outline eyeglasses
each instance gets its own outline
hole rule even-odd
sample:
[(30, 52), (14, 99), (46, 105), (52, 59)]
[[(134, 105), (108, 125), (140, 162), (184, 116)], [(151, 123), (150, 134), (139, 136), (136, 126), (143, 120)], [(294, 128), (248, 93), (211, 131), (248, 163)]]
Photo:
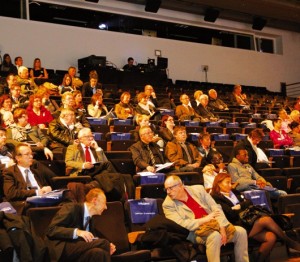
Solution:
[(35, 154), (31, 153), (26, 153), (24, 154), (17, 154), (20, 156), (28, 156), (26, 157), (30, 156), (33, 156)]
[(169, 187), (164, 188), (164, 191), (167, 192), (168, 190), (171, 191), (176, 187), (179, 185), (181, 185), (181, 183), (178, 183), (174, 185)]
[(146, 135), (153, 135), (153, 133), (154, 132), (151, 131), (141, 134), (141, 136)]
[(81, 138), (86, 138), (93, 139), (95, 137), (92, 135), (88, 135), (80, 137)]

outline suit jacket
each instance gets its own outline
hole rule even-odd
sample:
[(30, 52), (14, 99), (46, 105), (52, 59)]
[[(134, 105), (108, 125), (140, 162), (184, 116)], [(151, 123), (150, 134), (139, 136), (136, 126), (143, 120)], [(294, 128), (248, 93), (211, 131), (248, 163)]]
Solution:
[(223, 109), (221, 110), (224, 110), (224, 108), (228, 108), (227, 104), (220, 99), (219, 98), (215, 99), (214, 99), (210, 97), (209, 98), (209, 102), (208, 106), (214, 110), (220, 111), (221, 109), (218, 107), (223, 106)]
[[(85, 162), (85, 153), (81, 145), (71, 144), (73, 145), (68, 146), (66, 153), (65, 159), (67, 172), (70, 176), (77, 176), (82, 170), (83, 163)], [(97, 162), (101, 162), (108, 161), (107, 157), (105, 155), (103, 150), (99, 151), (97, 151), (93, 148), (91, 148), (92, 153), (96, 161)]]
[(80, 238), (76, 239), (73, 239), (73, 235), (75, 228), (82, 230), (84, 230), (83, 220), (84, 218), (84, 205), (76, 203), (69, 203), (62, 206), (62, 207), (54, 217), (49, 225), (47, 234), (46, 243), (49, 248), (51, 259), (51, 261), (58, 261), (62, 254), (67, 241), (85, 241)]
[[(75, 114), (76, 122), (80, 122), (82, 125), (82, 126), (90, 128), (90, 125), (86, 117), (85, 118), (85, 114), (77, 109), (74, 108), (75, 112)], [(53, 113), (52, 115), (55, 119), (59, 119), (61, 112), (61, 110), (64, 108), (62, 107), (60, 108)]]
[[(170, 142), (167, 143), (165, 150), (165, 155), (170, 162), (176, 162), (176, 168), (179, 168), (184, 166), (188, 164), (188, 161), (184, 160), (183, 150), (179, 142), (175, 139)], [(202, 159), (202, 158), (199, 152), (196, 147), (193, 144), (185, 142), (187, 148), (192, 159), (192, 163), (198, 162), (200, 163)]]
[(194, 110), (193, 108), (189, 106), (187, 107), (183, 105), (178, 105), (175, 110), (175, 114), (178, 118), (180, 121), (187, 120), (192, 120), (194, 118), (195, 114)]
[[(134, 113), (134, 109), (131, 104), (125, 104), (121, 102), (115, 105), (115, 109), (114, 110), (117, 116), (117, 118), (122, 119), (127, 119), (131, 113), (132, 117), (133, 116), (135, 112)], [(126, 111), (129, 109), (130, 109), (130, 112)]]
[[(131, 151), (133, 160), (138, 172), (145, 170), (150, 164), (151, 166), (151, 160), (149, 152), (146, 147), (146, 145), (141, 141), (139, 141), (135, 143), (128, 149)], [(149, 146), (155, 158), (156, 162), (156, 164), (164, 164), (165, 162), (164, 158), (161, 152), (160, 153), (160, 148), (156, 143), (150, 142)]]
[[(85, 97), (92, 97), (94, 93), (93, 92), (93, 88), (91, 87), (89, 82), (87, 82), (83, 84), (82, 89), (82, 96)], [(96, 90), (99, 89), (103, 88), (101, 87), (103, 86), (99, 83), (97, 83)]]
[(195, 113), (203, 118), (208, 118), (208, 119), (217, 117), (212, 113), (208, 107), (205, 108), (201, 103), (195, 108)]
[[(27, 197), (36, 196), (36, 189), (27, 189), (27, 185), (24, 179), (20, 170), (16, 164), (4, 170), (3, 173), (4, 180), (3, 185), (5, 199), (8, 201), (24, 201)], [(51, 185), (52, 183), (50, 179), (56, 175), (44, 165), (35, 160), (30, 169), (40, 187), (47, 186)]]
[(239, 213), (244, 210), (249, 206), (252, 204), (251, 200), (247, 200), (241, 197), (241, 194), (236, 190), (232, 190), (232, 191), (238, 199), (241, 206), (241, 209), (239, 210), (233, 210), (232, 208), (234, 205), (229, 199), (222, 194), (211, 194), (216, 203), (221, 205), (223, 211), (226, 217), (232, 224), (237, 225), (242, 225), (242, 224), (239, 217)]
[[(168, 219), (172, 220), (181, 226), (189, 230), (190, 232), (188, 239), (193, 242), (195, 242), (195, 236), (194, 231), (199, 228), (199, 221), (203, 218), (196, 219), (194, 214), (191, 209), (187, 207), (184, 203), (178, 200), (172, 200), (168, 195), (163, 202), (163, 210), (165, 215)], [(209, 214), (217, 209), (221, 211), (221, 215), (216, 219), (221, 226), (225, 226), (229, 223), (224, 214), (220, 205), (217, 204), (210, 195), (206, 191), (202, 185), (195, 185), (191, 186), (185, 186), (185, 189), (197, 203), (201, 205), (204, 210)]]

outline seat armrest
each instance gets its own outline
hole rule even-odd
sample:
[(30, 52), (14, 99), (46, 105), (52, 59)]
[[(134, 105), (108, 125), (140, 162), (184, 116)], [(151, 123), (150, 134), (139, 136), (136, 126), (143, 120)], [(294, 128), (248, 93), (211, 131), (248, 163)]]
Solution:
[(134, 231), (136, 232), (132, 232), (128, 233), (128, 239), (130, 244), (134, 244), (136, 241), (139, 235), (145, 233), (145, 231)]

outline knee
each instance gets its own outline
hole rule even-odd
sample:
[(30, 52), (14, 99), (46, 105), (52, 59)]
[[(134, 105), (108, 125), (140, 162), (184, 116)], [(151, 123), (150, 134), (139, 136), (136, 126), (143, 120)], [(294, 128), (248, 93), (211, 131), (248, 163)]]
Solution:
[(90, 258), (92, 262), (93, 261), (107, 261), (107, 258), (111, 255), (108, 252), (100, 248), (93, 248), (91, 249), (86, 252), (86, 256)]
[(266, 231), (265, 240), (266, 242), (275, 244), (276, 240), (277, 242), (277, 238), (276, 234), (275, 234), (272, 232), (268, 231), (267, 233)]
[(221, 236), (219, 232), (218, 231), (214, 231), (207, 237), (206, 244), (206, 245), (213, 244), (213, 245), (217, 245), (221, 246)]

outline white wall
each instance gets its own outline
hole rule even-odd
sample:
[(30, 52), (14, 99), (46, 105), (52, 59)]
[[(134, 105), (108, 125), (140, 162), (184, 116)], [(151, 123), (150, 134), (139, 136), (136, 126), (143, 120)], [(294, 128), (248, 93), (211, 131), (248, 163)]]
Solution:
[[(137, 62), (144, 63), (150, 58), (155, 58), (153, 51), (157, 49), (162, 51), (162, 56), (169, 58), (169, 77), (174, 80), (181, 79), (196, 81), (205, 81), (205, 76), (201, 69), (201, 65), (209, 65), (208, 81), (222, 83), (237, 83), (256, 86), (264, 86), (273, 91), (280, 91), (280, 82), (290, 83), (300, 81), (299, 69), (300, 65), (300, 34), (267, 28), (263, 29), (265, 33), (282, 37), (283, 45), (283, 55), (266, 54), (252, 51), (192, 43), (119, 33), (36, 22), (10, 18), (0, 17), (0, 31), (1, 39), (0, 46), (1, 54), (9, 53), (12, 58), (19, 55), (23, 57), (24, 65), (31, 67), (35, 57), (41, 58), (43, 67), (57, 69), (66, 69), (71, 65), (77, 66), (77, 59), (85, 57), (92, 54), (105, 56), (119, 67), (123, 66), (129, 56), (133, 56)], [(219, 20), (217, 24), (241, 30), (249, 30), (249, 25)]]

